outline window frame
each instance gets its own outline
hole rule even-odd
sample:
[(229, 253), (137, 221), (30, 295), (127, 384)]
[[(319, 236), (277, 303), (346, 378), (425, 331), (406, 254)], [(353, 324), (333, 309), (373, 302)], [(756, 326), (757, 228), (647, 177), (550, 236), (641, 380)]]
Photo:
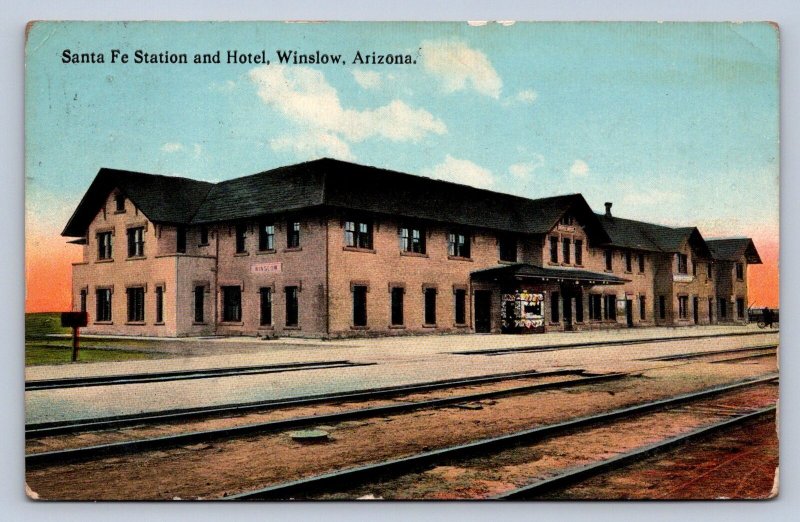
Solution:
[(155, 324), (164, 324), (164, 318), (163, 314), (164, 308), (164, 300), (163, 302), (164, 294), (164, 285), (157, 285), (154, 290), (155, 296)]
[(368, 301), (367, 297), (368, 291), (368, 286), (361, 284), (354, 284), (351, 289), (352, 307), (352, 326), (356, 328), (366, 328), (368, 325)]
[(572, 256), (571, 255), (571, 242), (572, 244), (571, 238), (567, 237), (562, 237), (562, 263), (566, 264), (570, 264)]
[(394, 286), (390, 288), (390, 325), (394, 327), (401, 327), (405, 325), (404, 316), (404, 302), (405, 288), (398, 286)]
[(735, 272), (736, 280), (739, 281), (744, 281), (744, 264), (740, 262), (736, 262), (735, 265)]
[(684, 320), (689, 318), (689, 295), (678, 295), (678, 315), (679, 319)]
[[(206, 289), (205, 285), (195, 285), (193, 291), (193, 320), (194, 324), (205, 324), (205, 295)], [(225, 298), (223, 295), (223, 303)]]
[[(128, 249), (127, 253), (129, 258), (140, 258), (145, 257), (145, 226), (134, 226), (126, 229), (127, 243)], [(139, 240), (137, 242), (137, 235), (139, 236)]]
[(688, 255), (681, 253), (677, 253), (677, 273), (679, 274), (688, 275)]
[(646, 321), (647, 319), (646, 306), (646, 296), (644, 295), (640, 295), (639, 298), (639, 303), (640, 321)]
[(645, 271), (645, 254), (640, 252), (639, 254), (638, 252), (638, 273), (643, 274)]
[(187, 228), (184, 226), (176, 226), (176, 253), (187, 253)]
[(574, 242), (574, 247), (575, 255), (574, 253), (575, 261), (575, 266), (583, 266), (583, 239), (576, 239)]
[(234, 225), (235, 245), (235, 254), (247, 254), (247, 225), (243, 223), (238, 223)]
[(287, 223), (287, 249), (299, 249), (301, 246), (301, 224), (299, 221), (289, 220)]
[[(221, 322), (226, 323), (240, 323), (242, 320), (242, 288), (238, 285), (227, 285), (221, 286), (222, 300), (222, 315)], [(232, 299), (233, 297), (237, 297), (237, 299)]]
[(633, 269), (632, 260), (632, 252), (629, 250), (624, 251), (625, 269), (626, 273), (632, 273), (632, 267)]
[(471, 234), (464, 232), (448, 232), (448, 254), (450, 258), (471, 259)]
[(422, 255), (426, 254), (426, 240), (425, 229), (420, 226), (401, 226), (399, 230), (400, 251), (405, 253), (418, 254)]
[(549, 236), (550, 244), (550, 263), (558, 264), (558, 248), (559, 240), (558, 236)]
[(617, 296), (614, 294), (604, 294), (604, 320), (609, 321), (616, 321), (617, 317), (616, 312), (616, 304)]
[(145, 323), (145, 290), (144, 286), (132, 286), (126, 288), (127, 314), (127, 323)]
[[(110, 288), (96, 288), (95, 293), (96, 303), (96, 317), (95, 322), (113, 322), (113, 294)], [(101, 294), (105, 296), (102, 300), (101, 298)]]
[(275, 224), (271, 221), (261, 221), (259, 224), (259, 245), (258, 250), (262, 252), (275, 251)]
[(343, 229), (344, 231), (344, 241), (345, 247), (366, 250), (371, 250), (373, 243), (373, 225), (371, 221), (363, 219), (352, 219), (345, 221)]
[[(98, 245), (97, 252), (98, 260), (113, 260), (113, 231), (102, 231), (96, 233), (96, 237)], [(103, 240), (107, 238), (107, 241)]]
[[(498, 237), (498, 257), (500, 261), (514, 263), (518, 261), (518, 242), (516, 237), (511, 235), (502, 235)], [(507, 255), (512, 254), (514, 255)]]
[(605, 271), (609, 272), (613, 271), (613, 250), (609, 248), (604, 250), (605, 264)]
[[(433, 287), (425, 287), (423, 291), (423, 324), (426, 326), (436, 326), (437, 312), (437, 288)], [(431, 321), (428, 319), (434, 319)]]
[(299, 286), (292, 285), (284, 287), (285, 299), (285, 328), (299, 328), (299, 320), (300, 316), (299, 305)]
[(115, 213), (126, 213), (125, 203), (126, 197), (122, 194), (116, 194), (115, 197)]
[(209, 228), (205, 225), (200, 225), (199, 230), (199, 246), (207, 246), (209, 243)]
[(454, 298), (454, 324), (458, 326), (463, 326), (467, 324), (467, 290), (463, 288), (455, 288), (453, 292)]

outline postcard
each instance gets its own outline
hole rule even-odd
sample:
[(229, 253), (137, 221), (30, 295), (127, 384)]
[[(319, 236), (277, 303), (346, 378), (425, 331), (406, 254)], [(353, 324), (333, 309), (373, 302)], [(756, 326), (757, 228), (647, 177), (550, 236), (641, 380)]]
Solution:
[(775, 23), (297, 22), (39, 22), (27, 26), (25, 86), (26, 163), (25, 450), (27, 495), (37, 500), (323, 500), (770, 499), (778, 494), (779, 29)]

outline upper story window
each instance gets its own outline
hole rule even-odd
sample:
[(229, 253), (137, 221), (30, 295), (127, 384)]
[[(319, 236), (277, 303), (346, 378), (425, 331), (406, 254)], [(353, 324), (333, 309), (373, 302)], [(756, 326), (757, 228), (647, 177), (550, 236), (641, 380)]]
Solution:
[(711, 261), (707, 261), (709, 262), (706, 265), (706, 272), (707, 278), (712, 279), (713, 275), (712, 277), (713, 272), (712, 269), (712, 265)]
[(235, 231), (236, 253), (246, 253), (246, 224), (237, 224), (235, 227)]
[(683, 274), (688, 274), (689, 260), (688, 255), (684, 254), (679, 254), (678, 257), (679, 268), (679, 272)]
[(571, 238), (564, 237), (562, 240), (562, 251), (563, 263), (569, 264), (571, 259)]
[(115, 196), (115, 210), (118, 214), (119, 213), (125, 212), (125, 196), (121, 194), (119, 194)]
[(625, 268), (626, 272), (632, 272), (632, 255), (630, 251), (625, 251), (624, 255), (625, 259)]
[(692, 273), (695, 277), (697, 274), (697, 267), (698, 263), (696, 259), (693, 256), (692, 261)]
[(208, 245), (209, 238), (209, 234), (208, 227), (204, 225), (201, 225), (199, 229), (199, 234), (200, 238), (199, 243), (201, 246)]
[(140, 257), (144, 256), (144, 227), (137, 227), (133, 228), (129, 228), (127, 231), (128, 253), (128, 257)]
[(559, 243), (558, 237), (554, 236), (550, 236), (550, 263), (558, 263), (558, 241)]
[(372, 249), (372, 224), (365, 221), (346, 221), (344, 228), (345, 245), (349, 247), (368, 249)]
[(300, 222), (291, 221), (287, 223), (287, 248), (300, 248)]
[(575, 252), (575, 264), (579, 266), (583, 265), (582, 261), (583, 241), (579, 239), (576, 239), (574, 244)]
[(499, 256), (500, 260), (510, 262), (517, 262), (517, 242), (516, 238), (509, 236), (503, 236), (499, 238)]
[(187, 233), (186, 227), (178, 226), (176, 232), (176, 252), (181, 253), (186, 253), (186, 249)]
[(401, 251), (422, 254), (426, 252), (425, 236), (424, 229), (417, 227), (418, 228), (408, 227), (400, 227), (400, 247)]
[(744, 267), (743, 263), (736, 263), (735, 266), (736, 280), (740, 281), (744, 280)]
[(98, 259), (103, 260), (108, 259), (112, 259), (112, 232), (108, 231), (106, 232), (101, 232), (97, 234), (98, 250)]
[(562, 216), (559, 222), (560, 225), (570, 226), (574, 225), (574, 220), (573, 216), (569, 215), (564, 215), (566, 216)]
[(605, 270), (610, 271), (613, 269), (613, 257), (612, 250), (607, 248), (604, 252), (605, 260)]
[(275, 246), (274, 242), (275, 228), (273, 223), (262, 222), (259, 226), (259, 250), (264, 251), (274, 250)]
[(638, 256), (638, 269), (639, 273), (644, 273), (645, 269), (645, 257), (643, 253), (639, 253)]
[(448, 233), (448, 254), (453, 257), (470, 258), (470, 238), (469, 234), (463, 233)]

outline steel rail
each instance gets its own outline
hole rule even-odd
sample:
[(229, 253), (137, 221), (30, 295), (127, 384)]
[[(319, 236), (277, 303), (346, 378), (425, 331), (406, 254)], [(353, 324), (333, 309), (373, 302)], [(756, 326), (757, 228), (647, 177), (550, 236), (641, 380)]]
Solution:
[(224, 497), (220, 500), (254, 500), (261, 499), (286, 500), (298, 495), (306, 495), (323, 489), (334, 491), (351, 488), (355, 485), (373, 480), (379, 477), (395, 476), (425, 468), (445, 459), (464, 458), (496, 451), (523, 444), (527, 444), (565, 433), (576, 429), (666, 408), (728, 392), (772, 382), (778, 379), (777, 373), (766, 376), (740, 381), (699, 391), (617, 409), (607, 412), (580, 417), (561, 422), (471, 442), (375, 463), (335, 471)]
[(611, 472), (652, 456), (657, 453), (667, 451), (676, 447), (755, 420), (774, 415), (777, 407), (773, 405), (699, 428), (688, 433), (672, 437), (663, 441), (653, 443), (599, 462), (568, 469), (554, 476), (495, 496), (490, 498), (510, 500), (530, 498), (565, 488), (590, 478), (604, 473)]
[(701, 351), (650, 357), (637, 359), (639, 361), (668, 361), (690, 359), (699, 358), (717, 355), (722, 355), (754, 351), (764, 351), (776, 349), (779, 344), (765, 344), (767, 345), (762, 345), (732, 349)]
[(711, 360), (711, 364), (729, 363), (747, 360), (759, 358), (764, 358), (772, 356), (777, 354), (777, 352), (769, 352), (767, 353), (763, 353), (745, 356), (742, 356), (712, 361)]
[(763, 335), (779, 333), (776, 331), (739, 332), (724, 334), (690, 335), (667, 337), (652, 338), (648, 339), (644, 338), (625, 340), (619, 340), (599, 341), (583, 343), (574, 343), (540, 346), (534, 346), (514, 348), (501, 348), (478, 350), (471, 350), (451, 352), (444, 352), (456, 355), (485, 355), (490, 356), (505, 355), (517, 353), (557, 351), (568, 349), (594, 348), (599, 346), (644, 344), (686, 340), (731, 337)]
[(620, 379), (629, 376), (624, 373), (613, 373), (564, 381), (544, 383), (429, 400), (386, 405), (320, 415), (313, 415), (244, 425), (234, 427), (177, 434), (152, 438), (133, 440), (78, 448), (36, 453), (26, 455), (26, 466), (31, 468), (94, 459), (98, 458), (153, 450), (278, 431), (312, 425), (331, 424), (350, 420), (403, 413), (423, 409), (439, 408), (461, 403), (467, 403), (482, 400), (592, 384)]
[(26, 439), (94, 430), (118, 428), (149, 423), (158, 423), (187, 420), (226, 415), (234, 415), (279, 408), (300, 406), (312, 404), (368, 400), (439, 389), (490, 383), (508, 380), (564, 375), (591, 375), (580, 369), (565, 369), (542, 372), (531, 370), (493, 374), (471, 377), (440, 380), (421, 383), (349, 391), (243, 403), (165, 410), (134, 414), (26, 424)]
[(26, 391), (113, 385), (197, 379), (262, 374), (304, 370), (374, 365), (375, 363), (355, 363), (345, 360), (322, 361), (222, 368), (216, 368), (162, 372), (112, 375), (68, 378), (46, 379), (26, 381), (25, 386)]

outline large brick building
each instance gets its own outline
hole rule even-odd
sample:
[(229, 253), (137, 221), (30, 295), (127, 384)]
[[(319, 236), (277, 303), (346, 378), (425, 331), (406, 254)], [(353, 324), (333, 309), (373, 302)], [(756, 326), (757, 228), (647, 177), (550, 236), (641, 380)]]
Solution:
[(432, 179), (328, 159), (320, 159), (215, 184), (180, 178), (101, 168), (62, 233), (83, 246), (83, 261), (73, 266), (73, 308), (90, 312), (89, 333), (161, 336), (219, 335), (288, 335), (317, 337), (438, 332), (526, 332), (659, 325), (681, 325), (746, 322), (748, 264), (761, 262), (751, 239), (705, 240), (696, 227), (672, 228), (613, 216), (608, 202), (604, 213), (595, 214), (580, 194), (532, 200)]

